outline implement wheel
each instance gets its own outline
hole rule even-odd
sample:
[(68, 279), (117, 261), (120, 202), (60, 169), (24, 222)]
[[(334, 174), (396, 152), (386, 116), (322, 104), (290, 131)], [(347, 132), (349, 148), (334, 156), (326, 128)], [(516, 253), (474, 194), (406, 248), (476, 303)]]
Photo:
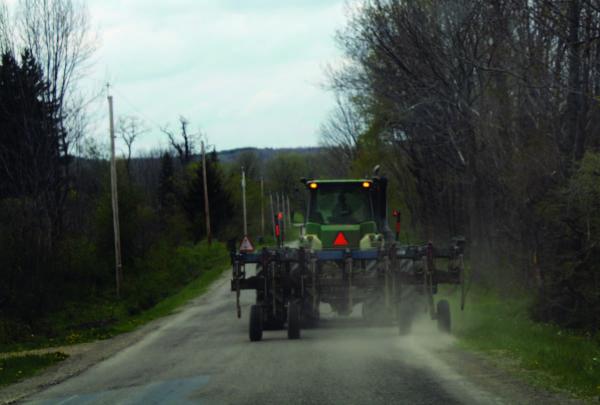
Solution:
[(300, 339), (300, 306), (295, 301), (289, 301), (288, 306), (287, 329), (288, 339)]
[(261, 305), (252, 305), (250, 310), (249, 331), (249, 337), (251, 341), (259, 341), (262, 339), (263, 329), (263, 311)]
[(437, 303), (437, 318), (438, 330), (444, 333), (451, 333), (451, 321), (450, 308), (449, 304), (447, 300), (442, 300)]

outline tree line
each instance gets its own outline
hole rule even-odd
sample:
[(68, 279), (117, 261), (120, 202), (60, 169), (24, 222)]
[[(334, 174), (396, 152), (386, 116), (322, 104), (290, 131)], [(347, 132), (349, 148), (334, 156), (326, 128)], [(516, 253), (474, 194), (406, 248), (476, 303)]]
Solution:
[(428, 1), (364, 0), (350, 10), (346, 26), (338, 32), (337, 41), (345, 57), (342, 65), (329, 68), (330, 86), (337, 96), (337, 107), (322, 128), (322, 140), (339, 172), (362, 174), (370, 164), (382, 162), (392, 180), (395, 197), (422, 238), (441, 240), (460, 234), (467, 236), (474, 279), (485, 285), (500, 285), (507, 290), (523, 285), (535, 298), (532, 312), (536, 319), (596, 331), (600, 323), (599, 231), (600, 115), (600, 2), (593, 0), (552, 1), (548, 0), (476, 0)]

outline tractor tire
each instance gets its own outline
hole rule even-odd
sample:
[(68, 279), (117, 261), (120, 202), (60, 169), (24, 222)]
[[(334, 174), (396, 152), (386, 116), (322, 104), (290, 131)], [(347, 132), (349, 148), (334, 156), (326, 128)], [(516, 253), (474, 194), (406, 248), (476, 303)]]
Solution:
[(249, 337), (252, 342), (259, 341), (262, 339), (263, 331), (263, 311), (261, 305), (252, 305), (250, 310), (249, 331)]
[(445, 333), (451, 333), (451, 321), (450, 308), (449, 304), (447, 300), (442, 300), (437, 302), (437, 323), (439, 331)]
[(399, 334), (402, 336), (408, 335), (410, 333), (414, 316), (414, 309), (411, 305), (406, 302), (398, 305), (397, 313), (397, 317), (399, 330)]
[(295, 301), (289, 301), (288, 306), (287, 329), (288, 339), (300, 339), (300, 306)]

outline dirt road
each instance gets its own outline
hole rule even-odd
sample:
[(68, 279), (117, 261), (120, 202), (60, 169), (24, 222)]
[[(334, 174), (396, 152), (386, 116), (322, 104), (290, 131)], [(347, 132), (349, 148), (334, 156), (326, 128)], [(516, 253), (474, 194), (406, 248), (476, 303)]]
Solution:
[(107, 358), (67, 379), (25, 398), (24, 402), (38, 404), (116, 404), (186, 403), (217, 404), (235, 403), (250, 404), (377, 404), (404, 403), (409, 404), (564, 403), (565, 399), (530, 387), (478, 358), (456, 348), (452, 336), (439, 336), (433, 323), (423, 320), (409, 337), (400, 337), (394, 327), (364, 328), (355, 320), (326, 319), (320, 329), (302, 330), (302, 340), (288, 341), (285, 331), (266, 331), (262, 342), (249, 343), (247, 329), (248, 308), (254, 297), (248, 292), (242, 296), (244, 304), (243, 319), (235, 318), (234, 298), (229, 289), (227, 274), (207, 294), (188, 305), (179, 313), (156, 322), (141, 333), (120, 339), (121, 349)]

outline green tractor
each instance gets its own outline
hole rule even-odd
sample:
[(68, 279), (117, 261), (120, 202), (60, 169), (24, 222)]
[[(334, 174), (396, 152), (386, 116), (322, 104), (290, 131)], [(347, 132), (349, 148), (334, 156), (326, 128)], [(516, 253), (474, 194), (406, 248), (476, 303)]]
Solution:
[[(366, 251), (381, 250), (395, 242), (387, 222), (387, 201), (386, 197), (387, 179), (383, 178), (339, 180), (303, 180), (309, 193), (308, 206), (303, 235), (299, 239), (300, 246), (310, 251), (341, 250), (345, 252), (361, 250)], [(363, 303), (363, 316), (369, 320), (374, 316), (382, 317), (383, 299), (377, 280), (377, 269), (374, 262), (358, 261), (352, 265), (352, 274), (348, 273), (346, 259), (322, 260), (317, 263), (320, 284), (318, 301), (329, 304), (333, 311), (341, 315), (349, 315), (356, 304)]]
[[(308, 205), (302, 232), (297, 247), (284, 246), (283, 241), (279, 239), (276, 247), (263, 249), (256, 253), (232, 252), (233, 275), (231, 289), (236, 292), (238, 317), (242, 314), (239, 302), (240, 291), (246, 289), (256, 290), (256, 303), (250, 311), (250, 339), (254, 341), (262, 339), (263, 330), (286, 328), (291, 339), (300, 337), (300, 328), (319, 324), (321, 303), (326, 303), (338, 316), (349, 316), (360, 303), (363, 318), (370, 323), (397, 323), (401, 334), (407, 334), (420, 303), (429, 308), (430, 318), (437, 320), (440, 331), (450, 332), (449, 302), (443, 300), (434, 305), (434, 298), (439, 283), (462, 284), (464, 301), (464, 283), (462, 259), (464, 239), (458, 238), (446, 249), (435, 248), (431, 242), (424, 245), (401, 245), (398, 240), (400, 221), (397, 213), (395, 233), (388, 225), (387, 178), (377, 176), (370, 179), (332, 180), (302, 180), (309, 194)], [(445, 271), (436, 267), (436, 259), (443, 259), (447, 265)], [(254, 275), (247, 275), (246, 264), (256, 264)], [(276, 215), (275, 221), (281, 221), (281, 215)]]

